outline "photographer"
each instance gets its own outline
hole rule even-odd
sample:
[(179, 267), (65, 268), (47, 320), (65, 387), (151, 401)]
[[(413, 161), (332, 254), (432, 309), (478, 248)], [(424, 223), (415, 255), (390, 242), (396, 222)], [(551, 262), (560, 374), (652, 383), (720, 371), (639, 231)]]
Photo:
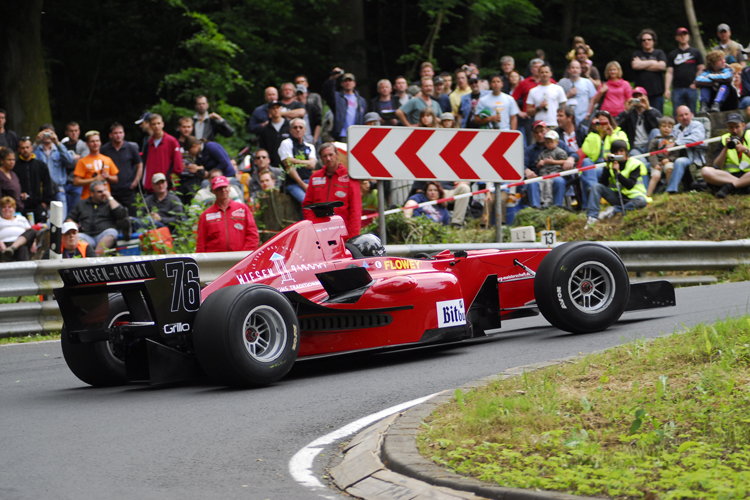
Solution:
[[(611, 145), (611, 154), (606, 157), (607, 165), (602, 170), (598, 183), (593, 186), (589, 199), (587, 210), (587, 227), (593, 226), (600, 218), (605, 219), (623, 211), (643, 208), (647, 205), (646, 192), (642, 177), (645, 173), (646, 168), (644, 164), (637, 159), (629, 158), (628, 151), (628, 144), (621, 140), (614, 140)], [(600, 214), (600, 198), (604, 199), (612, 206)]]
[(659, 128), (659, 121), (662, 116), (658, 110), (650, 106), (649, 100), (646, 90), (641, 87), (636, 87), (632, 93), (632, 98), (625, 101), (625, 111), (621, 112), (615, 119), (618, 124), (628, 137), (628, 141), (631, 147), (631, 154), (641, 154), (647, 151), (650, 138), (653, 130)]
[(703, 177), (707, 184), (716, 190), (716, 196), (721, 199), (741, 188), (743, 193), (747, 192), (746, 188), (750, 185), (750, 136), (750, 131), (746, 131), (744, 121), (739, 113), (730, 113), (727, 117), (727, 128), (729, 132), (721, 137), (722, 150), (715, 158), (713, 167), (706, 166), (702, 170)]

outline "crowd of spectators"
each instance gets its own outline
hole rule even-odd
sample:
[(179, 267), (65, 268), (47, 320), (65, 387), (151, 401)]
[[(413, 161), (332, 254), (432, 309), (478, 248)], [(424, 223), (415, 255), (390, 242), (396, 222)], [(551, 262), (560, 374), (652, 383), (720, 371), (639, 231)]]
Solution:
[[(576, 37), (558, 81), (543, 51), (520, 69), (510, 55), (499, 59), (500, 72), (481, 75), (476, 65), (468, 63), (450, 72), (436, 73), (432, 62), (421, 63), (419, 79), (411, 84), (402, 76), (377, 81), (375, 96), (369, 102), (358, 93), (356, 76), (336, 66), (314, 94), (305, 75), (264, 91), (264, 102), (253, 110), (247, 127), (253, 138), (248, 161), (240, 166), (214, 138), (232, 136), (236, 130), (211, 108), (206, 96), (195, 97), (195, 115), (179, 117), (173, 136), (159, 114), (145, 113), (135, 122), (145, 134), (140, 144), (125, 140), (125, 128), (117, 122), (110, 127), (106, 144), (100, 131), (84, 132), (76, 121), (67, 123), (62, 141), (51, 124), (43, 124), (35, 137), (21, 137), (6, 128), (6, 112), (0, 109), (0, 249), (4, 260), (27, 258), (37, 250), (38, 223), (47, 221), (51, 201), (61, 201), (66, 217), (64, 254), (69, 257), (102, 254), (114, 246), (117, 233), (162, 228), (173, 230), (188, 213), (201, 213), (197, 227), (198, 251), (251, 250), (258, 246), (258, 233), (252, 214), (253, 202), (267, 190), (280, 190), (300, 207), (299, 218), (312, 216), (301, 208), (315, 202), (344, 201), (343, 215), (351, 237), (359, 232), (361, 209), (376, 210), (378, 197), (374, 182), (350, 180), (346, 167), (339, 162), (336, 142), (346, 142), (351, 125), (520, 130), (524, 143), (524, 177), (528, 179), (603, 162), (606, 166), (525, 186), (519, 190), (530, 208), (568, 205), (571, 193), (575, 193), (579, 209), (587, 213), (589, 225), (620, 212), (645, 207), (653, 193), (712, 188), (718, 198), (750, 190), (750, 138), (739, 110), (750, 107), (750, 68), (745, 67), (748, 50), (732, 39), (728, 24), (717, 26), (718, 43), (705, 57), (690, 44), (690, 31), (681, 27), (674, 32), (677, 48), (666, 55), (654, 30), (644, 29), (636, 37), (638, 47), (629, 61), (595, 61), (595, 51), (580, 37)], [(417, 206), (421, 203), (472, 192), (469, 182), (415, 182), (405, 205), (407, 217), (422, 215), (438, 223), (462, 226), (470, 210), (471, 198), (462, 198), (451, 204)], [(699, 147), (637, 159), (632, 156), (705, 140), (705, 129), (697, 116), (728, 110), (725, 134), (712, 164), (706, 164), (706, 149)], [(625, 65), (633, 70), (633, 83), (622, 78)], [(390, 183), (381, 183), (387, 203), (390, 198)], [(664, 102), (672, 102), (672, 116), (664, 116)], [(611, 206), (600, 212), (601, 198)]]

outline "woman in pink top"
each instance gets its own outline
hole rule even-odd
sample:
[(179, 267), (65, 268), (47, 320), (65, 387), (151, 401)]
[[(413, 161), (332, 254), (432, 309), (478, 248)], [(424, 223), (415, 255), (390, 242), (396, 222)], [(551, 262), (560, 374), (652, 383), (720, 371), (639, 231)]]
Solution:
[(594, 106), (602, 99), (602, 95), (604, 95), (600, 109), (609, 112), (612, 116), (616, 116), (620, 113), (625, 110), (625, 102), (632, 97), (632, 89), (629, 83), (622, 78), (623, 72), (620, 64), (616, 61), (611, 61), (606, 65), (605, 74), (608, 79), (599, 89), (598, 93), (591, 101), (588, 115), (592, 115)]

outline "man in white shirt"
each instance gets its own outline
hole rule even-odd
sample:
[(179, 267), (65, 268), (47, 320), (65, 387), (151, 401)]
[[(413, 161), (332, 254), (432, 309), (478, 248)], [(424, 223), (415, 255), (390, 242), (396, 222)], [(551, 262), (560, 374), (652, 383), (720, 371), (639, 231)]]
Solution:
[(557, 110), (560, 104), (566, 102), (567, 98), (563, 89), (559, 85), (551, 83), (551, 69), (547, 66), (542, 66), (539, 70), (539, 85), (529, 91), (526, 103), (527, 105), (527, 114), (534, 117), (536, 121), (542, 121), (548, 126), (556, 126)]
[(480, 98), (477, 104), (474, 120), (476, 124), (489, 128), (503, 130), (517, 130), (517, 117), (519, 110), (516, 101), (510, 96), (502, 92), (503, 84), (502, 76), (497, 74), (490, 77), (490, 85), (492, 92)]
[(590, 79), (581, 77), (581, 67), (580, 63), (577, 59), (573, 59), (570, 63), (568, 68), (569, 78), (563, 78), (559, 83), (565, 92), (567, 99), (567, 105), (571, 106), (575, 112), (576, 123), (580, 123), (587, 118), (590, 100), (596, 95), (597, 91)]

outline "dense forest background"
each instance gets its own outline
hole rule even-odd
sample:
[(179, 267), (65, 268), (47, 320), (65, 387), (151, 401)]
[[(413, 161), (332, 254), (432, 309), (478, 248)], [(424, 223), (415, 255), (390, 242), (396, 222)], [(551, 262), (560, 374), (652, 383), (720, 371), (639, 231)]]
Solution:
[[(69, 120), (80, 121), (83, 130), (106, 129), (115, 120), (123, 123), (131, 141), (141, 137), (133, 122), (145, 110), (159, 110), (170, 118), (191, 108), (194, 96), (201, 93), (239, 129), (244, 130), (247, 117), (263, 100), (263, 88), (288, 81), (298, 74), (307, 74), (312, 92), (317, 90), (335, 65), (356, 74), (359, 92), (368, 97), (374, 94), (377, 80), (402, 75), (415, 79), (420, 61), (431, 59), (439, 70), (451, 71), (469, 60), (479, 65), (484, 76), (499, 68), (499, 57), (512, 54), (521, 72), (538, 48), (544, 49), (558, 79), (574, 35), (584, 36), (595, 52), (594, 63), (601, 71), (609, 60), (620, 60), (629, 78), (629, 62), (639, 30), (652, 27), (659, 36), (657, 47), (667, 52), (675, 48), (674, 29), (688, 24), (684, 0), (605, 2), (594, 0), (102, 0), (92, 3), (77, 0), (3, 0), (3, 13), (0, 17), (0, 107), (8, 110), (9, 128), (26, 135), (35, 132), (39, 124), (50, 119), (59, 129)], [(709, 2), (696, 2), (695, 8), (704, 43), (709, 49), (716, 41), (716, 26), (724, 21), (732, 27), (734, 40), (750, 45), (747, 0), (723, 0), (721, 10)], [(235, 141), (243, 142), (248, 137), (243, 132)]]

